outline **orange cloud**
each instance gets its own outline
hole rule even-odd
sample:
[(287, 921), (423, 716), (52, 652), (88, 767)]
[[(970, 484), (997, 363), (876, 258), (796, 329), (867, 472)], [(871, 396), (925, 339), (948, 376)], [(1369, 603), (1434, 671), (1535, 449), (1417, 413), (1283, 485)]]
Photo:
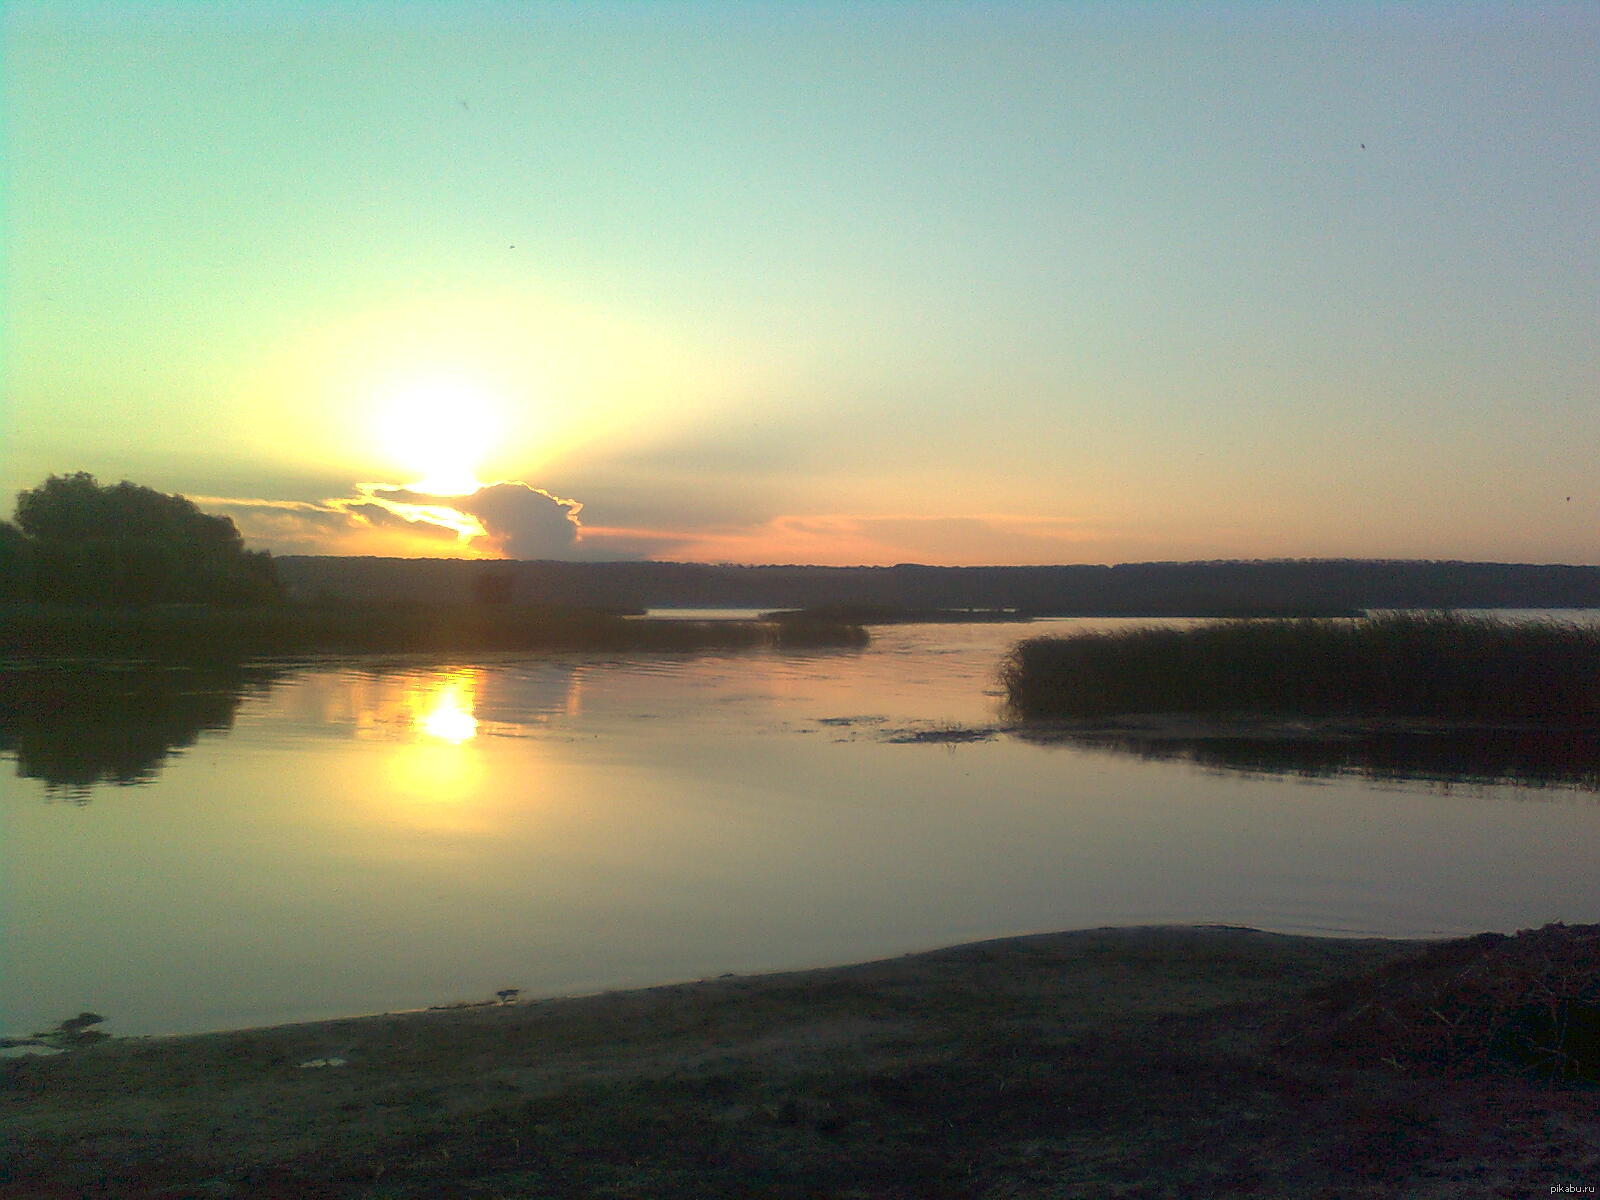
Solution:
[(878, 565), (913, 562), (935, 565), (1040, 564), (1120, 560), (1148, 549), (1129, 531), (1075, 519), (993, 513), (955, 516), (822, 514), (786, 514), (758, 524), (724, 524), (685, 529), (584, 525), (578, 518), (585, 505), (519, 481), (500, 481), (464, 495), (444, 496), (391, 485), (359, 485), (354, 496), (317, 503), (196, 497), (202, 508), (233, 517), (247, 541), (278, 553), (434, 557), (722, 562), (751, 564)]
[(1045, 564), (1083, 561), (1098, 544), (1128, 543), (1121, 531), (1108, 530), (1072, 519), (991, 514), (955, 517), (887, 515), (818, 514), (781, 516), (758, 525), (709, 527), (684, 531), (586, 526), (583, 539), (592, 550), (612, 546), (652, 559), (744, 563), (788, 563), (820, 565), (890, 565), (901, 561), (935, 565), (973, 565), (1003, 563)]
[(583, 505), (521, 482), (502, 481), (463, 495), (438, 495), (395, 485), (357, 484), (355, 496), (312, 502), (216, 497), (193, 497), (201, 508), (233, 518), (247, 542), (281, 553), (437, 557), (577, 558), (583, 531), (577, 516)]
[(461, 538), (457, 530), (428, 520), (409, 520), (388, 507), (361, 497), (317, 503), (246, 498), (190, 496), (202, 510), (232, 518), (248, 544), (282, 554), (364, 555), (402, 557), (484, 557), (483, 553)]
[(583, 536), (578, 516), (584, 506), (573, 499), (563, 499), (519, 480), (502, 480), (498, 483), (487, 483), (466, 496), (441, 496), (398, 488), (367, 488), (373, 501), (403, 513), (419, 514), (419, 518), (449, 525), (454, 516), (463, 536), (479, 546), (505, 558), (571, 558)]

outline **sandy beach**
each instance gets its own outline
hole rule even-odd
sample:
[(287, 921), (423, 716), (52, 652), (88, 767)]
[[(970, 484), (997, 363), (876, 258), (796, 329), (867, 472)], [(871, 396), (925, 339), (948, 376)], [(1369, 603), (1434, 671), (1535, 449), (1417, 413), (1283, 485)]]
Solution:
[(1542, 1082), (1476, 1059), (1437, 1065), (1374, 1052), (1326, 1054), (1329, 1004), (1355, 1011), (1331, 984), (1387, 967), (1392, 979), (1431, 949), (1427, 943), (1295, 937), (1229, 927), (1156, 927), (1068, 932), (986, 942), (872, 963), (805, 972), (718, 979), (577, 998), (499, 1002), (197, 1036), (111, 1039), (59, 1054), (5, 1060), (0, 1197), (11, 1200), (81, 1197), (359, 1198), (522, 1197), (915, 1197), (1402, 1196), (1410, 1198), (1547, 1195), (1551, 1186), (1600, 1184), (1600, 1123), (1592, 1084)]

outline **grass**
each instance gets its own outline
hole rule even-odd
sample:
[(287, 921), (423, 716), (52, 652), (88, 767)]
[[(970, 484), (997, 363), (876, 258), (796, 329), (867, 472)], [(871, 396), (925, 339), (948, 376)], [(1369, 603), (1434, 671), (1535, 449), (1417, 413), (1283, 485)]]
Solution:
[(0, 610), (0, 654), (46, 657), (127, 656), (202, 659), (318, 653), (517, 651), (522, 650), (665, 651), (756, 647), (861, 646), (868, 640), (861, 626), (837, 622), (800, 623), (650, 620), (602, 610), (526, 606), (322, 603), (235, 608), (177, 606), (119, 609), (25, 605)]
[(1010, 708), (1022, 718), (1094, 717), (1136, 713), (1270, 713), (1388, 718), (1572, 728), (1600, 724), (1600, 628), (1553, 622), (1514, 623), (1444, 612), (1402, 612), (1352, 620), (1236, 620), (1185, 628), (1141, 627), (1124, 631), (1031, 639), (1016, 645), (1000, 672)]

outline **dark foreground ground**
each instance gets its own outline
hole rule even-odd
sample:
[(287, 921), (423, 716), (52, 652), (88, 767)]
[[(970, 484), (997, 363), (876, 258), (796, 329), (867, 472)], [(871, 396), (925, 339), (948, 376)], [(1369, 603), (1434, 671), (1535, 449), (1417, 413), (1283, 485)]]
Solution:
[[(1583, 1081), (1549, 1082), (1504, 1057), (1508, 992), (1482, 983), (1518, 971), (1547, 988), (1552, 949), (1576, 946), (1575, 979), (1592, 969), (1600, 931), (1582, 926), (1551, 941), (1492, 939), (1444, 945), (1300, 938), (1229, 928), (1100, 930), (1003, 940), (842, 969), (710, 981), (585, 998), (483, 1006), (183, 1038), (110, 1040), (58, 1055), (5, 1061), (0, 1106), (0, 1198), (483, 1198), (866, 1198), (1397, 1197), (1550, 1196), (1557, 1187), (1600, 1187), (1600, 1089)], [(1496, 1005), (1493, 1039), (1470, 1029), (1484, 995)]]

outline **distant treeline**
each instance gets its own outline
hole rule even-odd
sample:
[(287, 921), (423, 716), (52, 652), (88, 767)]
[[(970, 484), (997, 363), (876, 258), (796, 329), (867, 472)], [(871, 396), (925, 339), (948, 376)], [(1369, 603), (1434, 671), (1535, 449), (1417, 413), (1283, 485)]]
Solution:
[(1333, 615), (1385, 608), (1600, 608), (1600, 567), (1413, 560), (1277, 560), (1012, 567), (939, 567), (915, 565), (884, 567), (744, 566), (643, 562), (626, 563), (518, 562), (285, 556), (275, 559), (281, 581), (297, 599), (333, 598), (446, 603), (488, 593), (508, 603), (636, 608), (694, 607), (809, 608), (831, 605), (880, 605), (914, 609), (1015, 609), (1034, 615), (1236, 616), (1247, 615)]

